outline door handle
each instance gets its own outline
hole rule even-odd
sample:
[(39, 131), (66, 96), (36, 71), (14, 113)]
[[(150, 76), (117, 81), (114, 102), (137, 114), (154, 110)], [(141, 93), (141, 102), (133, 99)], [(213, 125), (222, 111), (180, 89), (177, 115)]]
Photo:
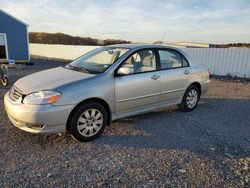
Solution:
[(186, 75), (190, 73), (190, 71), (189, 70), (185, 70), (184, 73), (185, 75), (186, 73)]
[(152, 76), (151, 79), (156, 80), (160, 78), (160, 75), (156, 75), (156, 74)]

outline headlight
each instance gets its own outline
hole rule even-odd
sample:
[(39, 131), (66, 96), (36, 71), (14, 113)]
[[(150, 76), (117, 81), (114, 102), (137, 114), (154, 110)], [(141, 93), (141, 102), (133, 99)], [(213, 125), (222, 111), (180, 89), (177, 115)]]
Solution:
[(41, 92), (32, 93), (26, 96), (23, 101), (24, 104), (30, 104), (34, 105), (43, 104), (51, 104), (57, 102), (61, 95), (59, 92), (51, 91), (39, 91)]

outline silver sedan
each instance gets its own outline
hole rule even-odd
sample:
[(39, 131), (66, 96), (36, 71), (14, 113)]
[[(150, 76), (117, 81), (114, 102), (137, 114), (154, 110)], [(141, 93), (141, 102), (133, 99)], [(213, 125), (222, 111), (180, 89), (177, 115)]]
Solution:
[(80, 141), (88, 141), (98, 137), (113, 120), (152, 111), (172, 105), (178, 104), (183, 111), (190, 111), (195, 109), (201, 95), (207, 91), (209, 82), (209, 70), (205, 65), (199, 64), (194, 64), (182, 50), (172, 47), (153, 45), (125, 44), (127, 45), (117, 45), (102, 47), (88, 53), (80, 57), (64, 67), (54, 68), (29, 75), (18, 80), (6, 94), (4, 98), (5, 108), (10, 119), (16, 127), (28, 132), (35, 133), (51, 133), (68, 131), (75, 138)]

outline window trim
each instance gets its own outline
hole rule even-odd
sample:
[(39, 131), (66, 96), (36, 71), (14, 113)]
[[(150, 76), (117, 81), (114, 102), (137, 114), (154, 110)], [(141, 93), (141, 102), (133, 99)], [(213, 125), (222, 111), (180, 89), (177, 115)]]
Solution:
[[(182, 67), (190, 67), (190, 65), (186, 57), (182, 54), (181, 53), (182, 59)], [(187, 65), (185, 66), (183, 66), (183, 60), (184, 58), (187, 63)]]
[[(186, 57), (180, 52), (174, 49), (167, 49), (163, 48), (159, 48), (155, 50), (157, 50), (158, 57), (159, 71), (168, 70), (177, 69), (181, 68), (190, 67), (190, 65)], [(182, 66), (181, 67), (177, 67), (162, 69), (161, 66), (160, 55), (159, 51), (171, 51), (169, 52), (173, 51), (177, 53), (181, 56), (181, 62)], [(187, 66), (183, 66), (183, 59), (185, 59), (187, 63)]]
[[(153, 48), (144, 48), (136, 50), (133, 52), (127, 57), (123, 60), (115, 70), (114, 73), (114, 77), (118, 77), (129, 76), (134, 75), (147, 73), (156, 72), (158, 71), (160, 67), (159, 67), (160, 65), (158, 60), (157, 55), (158, 54), (157, 49)], [(138, 51), (142, 51), (145, 50), (152, 51), (154, 53), (155, 57), (156, 65), (156, 69), (151, 71), (143, 72), (139, 72), (131, 74), (123, 75), (121, 75), (117, 73), (118, 71), (125, 62), (132, 56), (136, 53), (140, 52)]]

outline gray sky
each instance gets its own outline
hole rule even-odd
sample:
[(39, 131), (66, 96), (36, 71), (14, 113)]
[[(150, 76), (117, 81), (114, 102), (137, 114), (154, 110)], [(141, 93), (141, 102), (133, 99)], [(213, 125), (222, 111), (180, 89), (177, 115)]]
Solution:
[(43, 32), (60, 32), (76, 36), (89, 37), (104, 39), (110, 38), (130, 40), (136, 42), (152, 42), (161, 40), (166, 32), (165, 42), (182, 41), (187, 41), (211, 43), (250, 42), (250, 0), (177, 0), (173, 1), (163, 0), (78, 0), (71, 1), (63, 0), (4, 0), (0, 0), (0, 8), (25, 22), (30, 25), (29, 30)]

